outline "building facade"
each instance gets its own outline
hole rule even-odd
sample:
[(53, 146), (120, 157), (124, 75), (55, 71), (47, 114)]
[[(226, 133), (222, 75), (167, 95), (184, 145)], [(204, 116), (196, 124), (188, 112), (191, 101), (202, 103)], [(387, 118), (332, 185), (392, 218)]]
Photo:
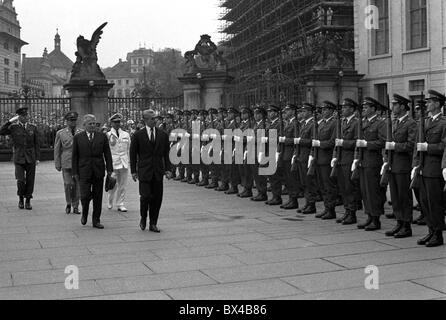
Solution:
[(28, 43), (20, 39), (20, 32), (21, 28), (17, 16), (12, 0), (0, 0), (0, 81), (0, 97), (4, 97), (16, 93), (21, 89), (22, 83), (21, 68), (22, 70), (21, 55), (21, 48)]
[(446, 92), (446, 2), (442, 0), (363, 0), (354, 2), (355, 28), (355, 66), (358, 72), (364, 76), (360, 83), (360, 87), (364, 96), (373, 96), (385, 104), (387, 94), (397, 93), (409, 97), (417, 97), (429, 89)]

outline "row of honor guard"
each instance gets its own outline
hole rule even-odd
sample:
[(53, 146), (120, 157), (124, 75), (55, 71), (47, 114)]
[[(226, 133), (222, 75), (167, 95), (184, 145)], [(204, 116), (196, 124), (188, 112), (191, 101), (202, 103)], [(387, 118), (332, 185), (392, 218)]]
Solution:
[[(344, 225), (356, 224), (359, 229), (373, 231), (381, 229), (381, 218), (387, 198), (386, 193), (389, 189), (392, 211), (387, 217), (397, 219), (394, 228), (385, 232), (388, 237), (403, 238), (412, 237), (412, 224), (428, 225), (428, 234), (417, 242), (420, 246), (435, 247), (444, 244), (442, 233), (445, 228), (445, 205), (443, 191), (446, 179), (446, 118), (443, 114), (446, 96), (430, 89), (428, 97), (414, 102), (396, 93), (386, 106), (369, 96), (360, 103), (346, 97), (339, 106), (329, 101), (324, 101), (319, 107), (306, 102), (299, 106), (288, 104), (282, 109), (274, 105), (249, 107), (182, 111), (177, 109), (165, 129), (169, 134), (175, 129), (185, 129), (191, 142), (195, 139), (199, 140), (201, 148), (217, 137), (203, 134), (206, 129), (216, 129), (224, 142), (229, 138), (223, 134), (225, 129), (253, 130), (254, 136), (233, 136), (232, 151), (242, 138), (245, 151), (249, 142), (268, 144), (269, 130), (277, 130), (278, 162), (277, 170), (270, 176), (259, 175), (259, 149), (255, 164), (224, 164), (223, 159), (221, 164), (179, 164), (174, 170), (175, 180), (231, 194), (288, 210), (296, 209), (299, 214), (307, 215), (314, 214), (322, 220), (333, 220)], [(413, 219), (413, 194), (418, 201), (421, 212), (420, 218)], [(365, 214), (365, 221), (358, 222), (357, 212), (363, 210)], [(200, 121), (200, 134), (193, 132), (192, 125)], [(257, 130), (265, 130), (266, 136), (257, 141)], [(316, 203), (322, 201), (324, 206), (320, 213), (316, 211)], [(336, 209), (339, 205), (344, 207), (343, 214), (338, 217)], [(305, 202), (300, 209), (298, 198), (303, 198)], [(183, 138), (171, 133), (172, 140)], [(288, 194), (288, 201), (284, 203), (283, 194)], [(189, 149), (190, 155), (201, 150)], [(416, 105), (411, 114), (410, 103)], [(272, 198), (268, 199), (267, 191), (272, 192)], [(252, 194), (255, 187), (257, 194)]]

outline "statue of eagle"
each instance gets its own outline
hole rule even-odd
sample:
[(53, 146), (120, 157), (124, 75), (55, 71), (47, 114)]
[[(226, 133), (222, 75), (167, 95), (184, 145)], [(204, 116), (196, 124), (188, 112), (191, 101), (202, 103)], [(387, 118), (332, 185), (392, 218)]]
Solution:
[(107, 24), (107, 22), (106, 22), (100, 26), (93, 34), (91, 40), (86, 40), (83, 36), (79, 36), (77, 40), (77, 44), (78, 54), (83, 61), (88, 59), (90, 58), (97, 59), (97, 54), (96, 49), (99, 42), (103, 33), (103, 29)]

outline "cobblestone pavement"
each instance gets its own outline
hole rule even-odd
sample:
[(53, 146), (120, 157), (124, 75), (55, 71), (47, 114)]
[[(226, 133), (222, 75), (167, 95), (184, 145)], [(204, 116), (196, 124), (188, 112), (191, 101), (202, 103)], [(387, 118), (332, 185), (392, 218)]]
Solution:
[[(139, 199), (136, 183), (129, 182), (127, 200), (128, 213), (124, 214), (103, 209), (102, 220), (106, 230), (91, 229), (91, 215), (87, 226), (80, 226), (80, 216), (66, 215), (61, 174), (54, 170), (51, 161), (40, 165), (37, 170), (35, 198), (32, 203), (34, 208), (31, 212), (18, 210), (13, 164), (0, 163), (0, 299), (277, 299), (446, 299), (446, 247), (430, 249), (417, 246), (416, 240), (426, 232), (426, 227), (414, 227), (414, 238), (399, 240), (386, 238), (384, 232), (393, 225), (393, 221), (383, 218), (383, 230), (376, 232), (358, 231), (355, 226), (341, 226), (332, 221), (321, 221), (311, 216), (297, 216), (295, 211), (286, 211), (230, 196), (177, 182), (165, 182), (165, 197), (159, 224), (162, 234), (139, 230)], [(79, 290), (65, 290), (65, 268), (70, 265), (79, 267)], [(379, 290), (365, 290), (366, 268), (369, 264), (379, 267)]]

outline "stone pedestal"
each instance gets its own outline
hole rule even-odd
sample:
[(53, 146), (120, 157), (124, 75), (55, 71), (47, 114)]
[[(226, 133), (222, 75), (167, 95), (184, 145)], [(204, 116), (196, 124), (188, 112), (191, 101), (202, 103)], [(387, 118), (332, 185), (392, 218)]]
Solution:
[(359, 81), (363, 76), (354, 71), (343, 71), (342, 81), (339, 75), (339, 69), (334, 69), (330, 70), (315, 70), (303, 76), (307, 89), (306, 97), (308, 102), (319, 105), (326, 100), (336, 103), (338, 100), (339, 91), (341, 92), (339, 99), (340, 103), (345, 98), (350, 98), (356, 101), (359, 99), (358, 94)]
[(78, 113), (80, 121), (82, 121), (82, 117), (87, 114), (92, 114), (96, 116), (98, 122), (102, 125), (108, 121), (108, 92), (115, 84), (109, 84), (105, 79), (100, 81), (73, 81), (65, 85), (64, 87), (69, 93), (71, 100), (71, 110)]
[(184, 99), (184, 106), (185, 110), (198, 109), (205, 109), (207, 110), (211, 108), (227, 107), (228, 95), (228, 88), (230, 88), (233, 78), (224, 71), (217, 71), (204, 70), (191, 74), (186, 74), (178, 80), (183, 83)]

